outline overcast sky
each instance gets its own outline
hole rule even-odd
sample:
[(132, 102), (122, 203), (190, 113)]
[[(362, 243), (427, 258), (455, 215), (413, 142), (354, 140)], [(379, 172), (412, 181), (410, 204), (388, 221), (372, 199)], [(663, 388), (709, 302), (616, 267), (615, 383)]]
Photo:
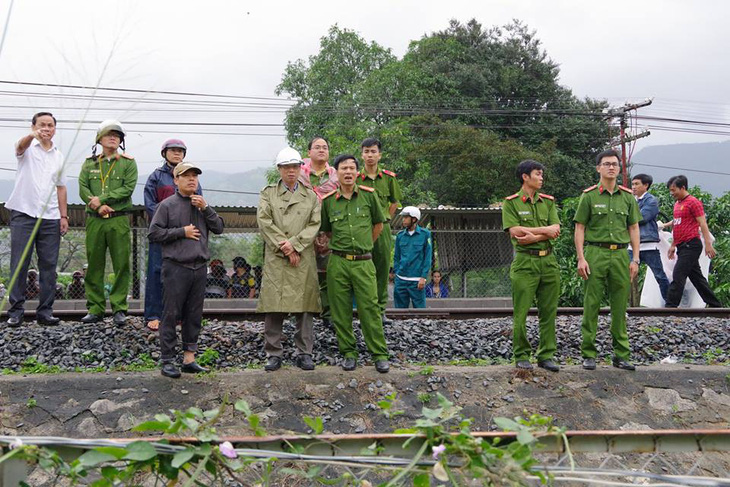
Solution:
[[(434, 1), (307, 2), (295, 1), (197, 1), (15, 0), (0, 57), (0, 81), (54, 83), (260, 97), (273, 97), (287, 62), (317, 54), (320, 38), (336, 23), (386, 47), (400, 58), (411, 40), (447, 27), (449, 19), (476, 19), (486, 26), (501, 25), (518, 18), (535, 30), (551, 58), (561, 65), (560, 82), (582, 97), (607, 98), (613, 105), (654, 96), (654, 105), (642, 114), (730, 123), (729, 65), (727, 55), (730, 2), (673, 0), (592, 2), (574, 0)], [(285, 142), (283, 127), (194, 127), (128, 124), (128, 152), (137, 158), (143, 175), (159, 164), (159, 146), (167, 137), (180, 135), (189, 145), (188, 159), (218, 170), (240, 172), (269, 163)], [(67, 98), (16, 97), (8, 91), (60, 92), (0, 83), (0, 144), (3, 148), (0, 167), (15, 167), (11, 144), (26, 132), (27, 123), (7, 119), (28, 118), (37, 110), (48, 108), (61, 120), (81, 119), (85, 102)], [(117, 117), (123, 122), (204, 121), (218, 123), (234, 122), (281, 124), (283, 109), (268, 113), (245, 113), (149, 111), (165, 107), (147, 103), (159, 95), (140, 96), (142, 101), (95, 101), (86, 119), (95, 121)], [(74, 124), (61, 122), (57, 143), (69, 156), (72, 174), (77, 173), (84, 156), (90, 152), (95, 125), (88, 124), (73, 148)], [(728, 135), (697, 135), (653, 130), (652, 136), (641, 140), (636, 148), (657, 144), (728, 140)], [(10, 0), (0, 0), (0, 19), (4, 24)], [(185, 132), (224, 132), (247, 135), (204, 135)], [(88, 92), (66, 89), (62, 92), (72, 96)], [(0, 170), (0, 177), (13, 176)]]

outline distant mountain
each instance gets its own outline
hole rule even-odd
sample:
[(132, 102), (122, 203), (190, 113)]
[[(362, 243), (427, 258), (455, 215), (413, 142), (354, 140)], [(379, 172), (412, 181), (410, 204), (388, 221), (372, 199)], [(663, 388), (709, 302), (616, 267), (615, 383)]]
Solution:
[(702, 143), (663, 145), (645, 147), (636, 153), (632, 158), (632, 165), (631, 174), (645, 173), (651, 175), (656, 183), (664, 183), (672, 176), (680, 174), (687, 176), (690, 186), (698, 186), (717, 197), (730, 190), (730, 141), (715, 143)]
[[(258, 202), (258, 195), (260, 191), (266, 184), (266, 176), (267, 168), (256, 168), (246, 172), (232, 174), (208, 170), (201, 176), (201, 182), (203, 189), (204, 195), (208, 203), (214, 206), (256, 206)], [(78, 180), (74, 178), (68, 178), (68, 185), (69, 203), (81, 203), (78, 187)], [(14, 180), (0, 179), (0, 201), (7, 201), (14, 187)], [(133, 194), (133, 203), (143, 205), (143, 185), (149, 175), (139, 175), (139, 183)], [(227, 191), (236, 191), (236, 193), (224, 193)], [(217, 191), (205, 191), (214, 189)]]

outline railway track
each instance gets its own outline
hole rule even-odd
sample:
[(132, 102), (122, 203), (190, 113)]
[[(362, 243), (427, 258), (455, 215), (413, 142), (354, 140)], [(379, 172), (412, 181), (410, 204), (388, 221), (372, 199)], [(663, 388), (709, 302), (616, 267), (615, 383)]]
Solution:
[[(496, 318), (511, 317), (513, 312), (512, 308), (496, 307), (485, 308), (471, 307), (461, 308), (389, 309), (385, 312), (389, 318), (397, 320), (410, 319), (435, 319), (458, 320)], [(730, 308), (654, 308), (634, 307), (627, 310), (628, 315), (633, 317), (646, 316), (674, 316), (683, 318), (696, 317), (730, 318)], [(217, 319), (227, 321), (263, 321), (265, 315), (257, 313), (254, 308), (206, 308), (203, 316), (208, 319)], [(57, 310), (53, 313), (64, 320), (77, 320), (87, 313), (85, 309)], [(560, 307), (558, 311), (558, 316), (577, 316), (582, 315), (584, 309), (580, 307)], [(130, 309), (127, 313), (131, 316), (143, 316), (143, 309)], [(32, 320), (35, 316), (35, 310), (26, 310), (25, 315), (26, 320)], [(611, 314), (608, 307), (600, 309), (600, 314), (605, 315)], [(531, 308), (529, 315), (537, 316), (537, 308)], [(1, 316), (5, 317), (7, 313), (3, 312)]]

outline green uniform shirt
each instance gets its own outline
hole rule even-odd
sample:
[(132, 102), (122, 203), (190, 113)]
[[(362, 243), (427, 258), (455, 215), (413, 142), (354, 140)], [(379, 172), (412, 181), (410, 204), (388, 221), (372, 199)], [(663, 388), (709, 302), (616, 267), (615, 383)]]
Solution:
[(372, 229), (375, 224), (385, 222), (385, 216), (379, 203), (373, 191), (360, 188), (356, 186), (350, 200), (341, 195), (339, 189), (329, 194), (322, 200), (321, 226), (320, 230), (324, 232), (333, 232), (329, 245), (332, 250), (356, 254), (370, 253), (373, 247)]
[[(525, 227), (544, 227), (560, 223), (555, 202), (553, 197), (542, 193), (536, 194), (533, 202), (521, 189), (517, 193), (506, 198), (503, 204), (502, 211), (502, 216), (503, 230), (507, 230), (512, 227), (520, 226)], [(537, 250), (544, 250), (552, 247), (551, 241), (547, 240), (525, 245), (519, 245), (517, 239), (512, 238), (512, 243), (516, 249)]]
[(310, 183), (312, 187), (316, 187), (320, 186), (324, 183), (329, 180), (329, 174), (325, 167), (321, 174), (317, 175), (313, 169), (310, 173), (309, 177)]
[[(83, 164), (79, 176), (79, 191), (81, 199), (88, 205), (91, 198), (95, 196), (99, 197), (102, 205), (108, 205), (116, 211), (124, 211), (132, 209), (132, 194), (137, 183), (138, 171), (135, 159), (118, 154), (110, 159), (105, 159), (102, 155), (95, 158), (87, 158)], [(87, 206), (86, 212), (91, 214), (96, 213)]]
[(376, 189), (376, 194), (379, 200), (387, 221), (390, 221), (390, 215), (389, 208), (392, 203), (399, 203), (402, 199), (402, 192), (395, 173), (384, 169), (378, 166), (378, 171), (374, 179), (367, 175), (365, 167), (361, 169), (359, 178), (357, 184), (370, 187)]
[(629, 244), (630, 242), (628, 227), (642, 220), (638, 205), (630, 189), (622, 187), (617, 185), (612, 194), (601, 185), (596, 185), (585, 190), (580, 198), (574, 221), (585, 225), (585, 242)]

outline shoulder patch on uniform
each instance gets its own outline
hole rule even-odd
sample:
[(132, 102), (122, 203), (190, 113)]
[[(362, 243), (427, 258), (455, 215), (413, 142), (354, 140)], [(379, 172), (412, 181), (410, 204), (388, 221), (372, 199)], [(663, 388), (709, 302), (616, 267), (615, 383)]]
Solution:
[(367, 186), (360, 185), (359, 188), (371, 193), (375, 191), (375, 189)]
[(514, 194), (509, 196), (504, 199), (506, 200), (511, 200), (516, 198), (520, 195), (517, 193)]
[(125, 152), (123, 152), (120, 156), (130, 160), (134, 159), (134, 157)]
[(337, 193), (337, 190), (334, 190), (322, 196), (322, 199), (325, 199)]
[(396, 173), (393, 172), (385, 169), (382, 170), (383, 173), (393, 177), (396, 177)]
[(359, 176), (360, 179), (364, 181), (366, 177), (366, 174), (364, 173), (360, 173)]
[(595, 189), (599, 186), (598, 185), (594, 185), (592, 186), (587, 188), (582, 191), (585, 193), (590, 192), (590, 191)]
[(629, 188), (622, 185), (618, 185), (619, 189), (620, 189), (626, 192), (631, 193), (633, 194), (632, 190)]
[(542, 193), (540, 193), (539, 196), (543, 198), (546, 198), (552, 200), (556, 199), (554, 197), (554, 196), (548, 194)]

